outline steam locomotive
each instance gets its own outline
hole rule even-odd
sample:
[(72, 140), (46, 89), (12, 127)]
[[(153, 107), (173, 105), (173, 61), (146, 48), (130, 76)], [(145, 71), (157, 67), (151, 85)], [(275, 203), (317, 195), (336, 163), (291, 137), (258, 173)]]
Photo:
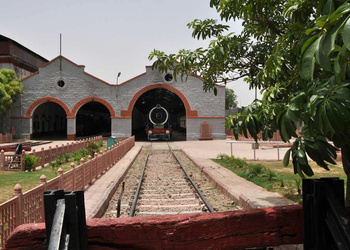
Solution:
[(172, 132), (171, 126), (167, 123), (169, 116), (168, 111), (163, 107), (159, 104), (158, 104), (150, 110), (149, 115), (149, 120), (151, 123), (153, 128), (147, 128), (145, 129), (147, 136), (148, 140), (170, 140)]

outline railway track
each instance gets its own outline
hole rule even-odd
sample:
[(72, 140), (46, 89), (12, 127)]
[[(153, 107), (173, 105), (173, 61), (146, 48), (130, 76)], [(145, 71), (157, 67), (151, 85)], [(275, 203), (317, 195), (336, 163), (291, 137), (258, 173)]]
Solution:
[[(152, 142), (148, 144), (143, 149), (133, 167), (129, 172), (124, 181), (126, 189), (122, 192), (120, 188), (112, 199), (104, 217), (148, 216), (157, 215), (164, 215), (188, 213), (213, 212), (219, 210), (212, 207), (206, 199), (190, 176), (194, 175), (194, 168), (189, 172), (180, 164), (183, 159), (179, 151), (173, 152), (169, 147), (169, 143)], [(232, 210), (237, 209), (230, 199), (227, 203), (227, 210)], [(222, 203), (223, 197), (217, 197)], [(210, 191), (217, 191), (214, 186)]]

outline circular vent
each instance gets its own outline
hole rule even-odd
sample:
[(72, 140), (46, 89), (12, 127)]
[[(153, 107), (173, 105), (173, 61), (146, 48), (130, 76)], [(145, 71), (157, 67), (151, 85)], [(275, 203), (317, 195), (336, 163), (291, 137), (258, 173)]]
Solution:
[(169, 73), (165, 75), (165, 79), (168, 83), (169, 82), (173, 80), (173, 75)]

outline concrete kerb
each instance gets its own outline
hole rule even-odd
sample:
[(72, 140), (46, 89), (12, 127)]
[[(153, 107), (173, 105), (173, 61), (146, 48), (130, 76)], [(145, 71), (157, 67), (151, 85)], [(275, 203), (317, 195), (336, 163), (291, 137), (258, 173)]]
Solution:
[[(85, 191), (85, 199), (86, 219), (99, 218), (101, 217), (107, 208), (110, 200), (116, 191), (119, 185), (136, 159), (142, 148), (142, 145), (136, 145), (121, 159), (101, 177), (91, 186)], [(111, 181), (106, 181), (107, 177), (112, 178), (111, 176), (114, 176)], [(101, 195), (98, 195), (98, 191), (100, 191)], [(115, 173), (110, 173), (114, 170)], [(100, 188), (98, 183), (101, 183)], [(110, 183), (105, 187), (108, 182)], [(110, 172), (109, 174), (106, 173)]]

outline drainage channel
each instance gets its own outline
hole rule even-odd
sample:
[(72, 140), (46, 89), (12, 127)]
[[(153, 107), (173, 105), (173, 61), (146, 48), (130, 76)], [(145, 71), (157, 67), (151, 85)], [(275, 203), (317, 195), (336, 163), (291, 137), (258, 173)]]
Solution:
[(218, 211), (230, 211), (239, 209), (232, 200), (227, 197), (213, 186), (202, 173), (181, 151), (175, 150), (174, 151), (169, 148), (169, 143), (161, 143), (153, 142), (147, 144), (142, 150), (139, 156), (132, 167), (127, 174), (123, 182), (125, 187), (124, 191), (120, 186), (109, 204), (109, 206), (103, 217), (149, 216), (156, 215), (164, 215), (188, 213), (213, 212)]

